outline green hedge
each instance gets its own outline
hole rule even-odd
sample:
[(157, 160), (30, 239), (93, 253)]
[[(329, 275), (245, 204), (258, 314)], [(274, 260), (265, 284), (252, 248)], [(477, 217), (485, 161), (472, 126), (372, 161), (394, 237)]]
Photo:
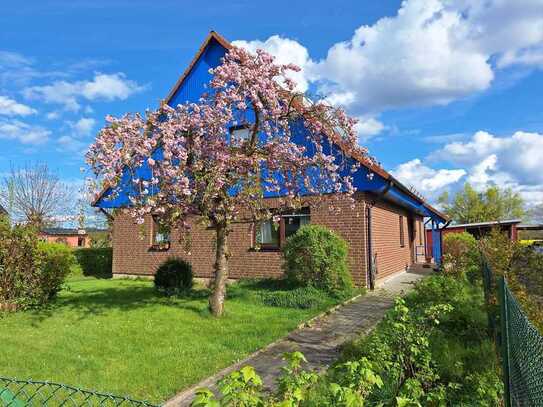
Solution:
[(83, 273), (83, 275), (104, 278), (108, 278), (112, 276), (112, 248), (83, 248), (74, 250), (74, 253)]

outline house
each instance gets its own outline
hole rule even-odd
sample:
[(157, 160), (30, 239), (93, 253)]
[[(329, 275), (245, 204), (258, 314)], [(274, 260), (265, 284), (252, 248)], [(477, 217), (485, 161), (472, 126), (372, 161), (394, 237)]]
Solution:
[[(518, 240), (518, 233), (521, 219), (511, 219), (512, 220), (478, 222), (463, 224), (452, 224), (446, 225), (441, 229), (442, 231), (441, 236), (451, 233), (461, 233), (465, 232), (469, 233), (478, 239), (490, 233), (493, 229), (498, 228), (505, 233), (506, 233), (510, 240), (514, 241)], [(427, 243), (426, 252), (431, 253), (433, 241), (433, 238), (431, 229), (426, 229), (426, 241)]]
[(90, 247), (90, 242), (91, 240), (86, 230), (85, 229), (65, 228), (45, 228), (40, 231), (39, 236), (40, 239), (48, 242), (63, 243), (73, 248), (81, 248)]
[[(397, 273), (404, 271), (412, 264), (425, 262), (424, 249), (425, 245), (424, 222), (426, 217), (436, 236), (440, 235), (439, 227), (447, 222), (446, 217), (380, 167), (360, 158), (361, 166), (354, 175), (354, 184), (357, 189), (354, 207), (345, 200), (340, 214), (332, 214), (325, 208), (312, 205), (311, 196), (306, 199), (306, 207), (295, 213), (283, 214), (278, 228), (272, 226), (271, 221), (258, 224), (236, 223), (229, 237), (230, 246), (229, 277), (234, 279), (243, 278), (280, 277), (282, 273), (280, 247), (288, 236), (294, 233), (302, 225), (309, 223), (319, 224), (334, 230), (348, 242), (350, 269), (355, 283), (361, 286), (372, 286)], [(113, 223), (113, 273), (115, 277), (130, 276), (152, 276), (160, 263), (172, 256), (182, 257), (191, 262), (196, 278), (213, 278), (214, 248), (214, 231), (195, 223), (191, 232), (190, 251), (185, 250), (185, 245), (179, 242), (179, 232), (164, 230), (152, 216), (146, 217), (143, 227), (135, 224), (129, 216), (117, 210)], [(188, 101), (198, 101), (211, 77), (210, 68), (216, 67), (231, 45), (217, 33), (211, 31), (193, 60), (172, 89), (164, 102), (173, 106)], [(95, 200), (94, 205), (104, 211), (130, 205), (128, 198), (124, 193), (115, 194), (107, 187)], [(441, 258), (440, 239), (436, 240), (434, 257), (438, 262)], [(273, 198), (269, 198), (273, 208)], [(375, 276), (370, 270), (376, 270)]]

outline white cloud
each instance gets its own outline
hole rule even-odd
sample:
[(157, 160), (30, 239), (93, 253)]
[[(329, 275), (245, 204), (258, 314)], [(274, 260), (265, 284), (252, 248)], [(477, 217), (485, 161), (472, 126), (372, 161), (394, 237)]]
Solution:
[(381, 133), (385, 128), (384, 124), (378, 120), (373, 117), (360, 117), (358, 122), (355, 127), (361, 141), (366, 140)]
[(326, 58), (319, 61), (311, 59), (305, 47), (292, 39), (274, 36), (265, 41), (233, 42), (251, 49), (263, 48), (275, 55), (282, 62), (296, 62), (304, 69), (297, 75), (304, 89), (312, 83), (333, 103), (345, 106), (353, 116), (374, 115), (386, 109), (412, 106), (444, 104), (488, 89), (494, 78), (496, 70), (513, 65), (537, 66), (543, 64), (543, 2), (539, 0), (520, 0), (516, 1), (498, 0), (405, 0), (395, 16), (382, 18), (372, 25), (361, 25), (349, 40), (334, 44), (328, 51)]
[(78, 81), (74, 82), (62, 81), (57, 81), (49, 85), (28, 87), (23, 90), (23, 94), (30, 99), (36, 99), (51, 103), (63, 105), (66, 110), (73, 111), (78, 111), (81, 107), (79, 100), (83, 98), (90, 101), (99, 100), (113, 101), (114, 100), (124, 100), (133, 94), (142, 91), (145, 87), (140, 85), (133, 81), (127, 79), (123, 73), (107, 74), (101, 74), (97, 73), (91, 81)]
[(301, 72), (290, 72), (289, 77), (298, 83), (298, 90), (304, 92), (308, 89), (308, 80), (307, 75), (313, 62), (310, 60), (308, 50), (296, 41), (276, 35), (273, 35), (265, 41), (253, 40), (255, 41), (246, 41), (240, 40), (231, 42), (233, 45), (244, 48), (254, 53), (258, 49), (264, 49), (275, 57), (277, 63), (282, 64), (294, 63), (303, 69)]
[(90, 135), (96, 123), (96, 120), (92, 118), (82, 118), (77, 121), (78, 122), (73, 123), (69, 123), (69, 124), (78, 136), (86, 136)]
[(9, 121), (0, 121), (0, 139), (15, 140), (28, 145), (39, 145), (47, 142), (51, 133), (52, 132), (39, 126), (35, 126), (16, 120)]
[(57, 139), (57, 142), (59, 146), (59, 151), (68, 151), (75, 152), (79, 154), (84, 154), (84, 152), (89, 143), (87, 143), (75, 137), (67, 135), (64, 135)]
[(36, 110), (26, 105), (17, 102), (9, 97), (0, 95), (0, 115), (14, 116), (18, 115), (19, 116), (25, 116), (37, 113)]
[(413, 187), (429, 200), (435, 200), (439, 194), (443, 192), (447, 186), (454, 184), (461, 180), (467, 173), (464, 169), (442, 169), (436, 170), (423, 164), (420, 159), (414, 159), (397, 166), (391, 173), (403, 183)]
[(543, 162), (542, 158), (543, 146), (543, 134), (519, 131), (509, 136), (499, 137), (484, 131), (480, 131), (475, 133), (471, 139), (466, 142), (456, 142), (448, 144), (431, 155), (432, 160), (446, 161), (479, 169), (478, 174), (486, 173), (490, 180), (505, 182), (505, 177), (519, 184), (532, 185), (543, 185)]

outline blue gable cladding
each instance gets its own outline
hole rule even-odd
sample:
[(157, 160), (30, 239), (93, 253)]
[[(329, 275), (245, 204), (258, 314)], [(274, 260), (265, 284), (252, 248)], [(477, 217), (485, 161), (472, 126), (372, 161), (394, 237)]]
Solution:
[[(432, 226), (436, 234), (440, 233), (439, 225), (447, 221), (437, 213), (431, 210), (421, 202), (415, 199), (392, 181), (372, 171), (362, 164), (353, 176), (353, 183), (357, 190), (363, 192), (372, 192), (409, 210), (432, 219)], [(216, 67), (221, 63), (221, 59), (228, 50), (212, 36), (198, 58), (192, 65), (189, 72), (185, 75), (182, 82), (168, 100), (169, 106), (174, 106), (188, 102), (197, 102), (203, 93), (207, 91), (206, 86), (211, 79), (210, 69)], [(105, 191), (99, 199), (93, 205), (100, 208), (116, 208), (129, 206), (130, 202), (128, 196), (135, 193), (131, 180), (132, 174), (126, 170), (120, 182), (120, 187), (118, 195), (113, 197), (111, 189)], [(305, 136), (306, 129), (301, 122), (292, 123), (292, 134), (294, 142), (305, 145), (309, 155), (313, 153), (313, 147)], [(134, 173), (138, 177), (144, 179), (150, 179), (150, 169), (146, 162)], [(325, 152), (334, 154), (340, 160), (344, 160), (343, 153), (336, 145), (325, 145)], [(441, 246), (437, 243), (433, 247), (434, 257), (438, 262), (441, 257)], [(162, 153), (159, 148), (153, 155), (153, 159), (160, 159)], [(272, 197), (282, 194), (278, 193), (265, 192), (265, 197)], [(345, 168), (343, 175), (347, 175), (349, 169)], [(350, 164), (354, 163), (353, 159), (349, 158)], [(235, 193), (235, 189), (232, 189), (231, 193)], [(433, 242), (440, 242), (439, 238)]]

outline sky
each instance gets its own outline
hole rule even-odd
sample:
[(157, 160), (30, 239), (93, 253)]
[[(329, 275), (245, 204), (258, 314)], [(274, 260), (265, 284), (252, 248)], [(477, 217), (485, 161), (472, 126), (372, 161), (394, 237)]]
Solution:
[(345, 108), (349, 114), (358, 118), (359, 141), (386, 169), (434, 203), (443, 191), (455, 192), (467, 181), (481, 190), (492, 184), (518, 191), (530, 206), (543, 201), (543, 0), (500, 0), (310, 1), (142, 1), (58, 0), (21, 2), (2, 0), (0, 19), (0, 175), (26, 163), (45, 162), (67, 183), (78, 184), (85, 178), (84, 152), (104, 123), (104, 117), (156, 108), (188, 65), (209, 31), (213, 29), (235, 44), (253, 50), (261, 47), (276, 56), (278, 63), (294, 62), (303, 69), (294, 76), (300, 88)]

